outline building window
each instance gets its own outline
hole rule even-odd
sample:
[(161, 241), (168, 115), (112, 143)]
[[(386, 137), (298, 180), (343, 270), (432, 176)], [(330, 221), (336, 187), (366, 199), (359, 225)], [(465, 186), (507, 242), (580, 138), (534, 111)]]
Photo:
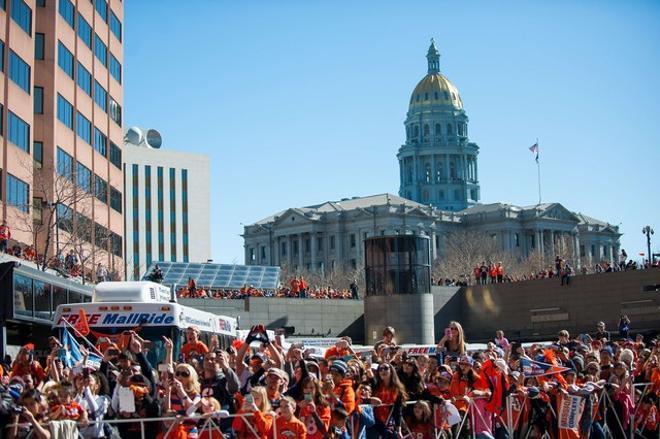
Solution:
[(0, 71), (3, 71), (4, 73), (4, 61), (5, 45), (3, 41), (1, 39), (0, 41)]
[(158, 231), (158, 246), (159, 260), (165, 260), (164, 249), (164, 177), (164, 172), (163, 167), (159, 166), (157, 168), (157, 203)]
[(31, 90), (31, 81), (30, 77), (31, 73), (31, 69), (29, 65), (12, 50), (10, 50), (9, 65), (9, 75), (13, 82), (14, 82), (27, 93), (29, 94)]
[(31, 37), (32, 33), (31, 31), (32, 19), (32, 11), (28, 5), (22, 0), (11, 0), (11, 16), (14, 21)]
[(334, 250), (335, 248), (335, 236), (333, 235), (330, 236), (330, 241), (329, 245), (331, 250)]
[(441, 134), (441, 125), (440, 123), (436, 123), (435, 126), (435, 134), (436, 136), (440, 136)]
[(188, 262), (189, 256), (189, 246), (188, 241), (189, 241), (188, 218), (188, 174), (187, 169), (181, 169), (182, 202), (183, 244), (183, 258), (184, 262)]
[(20, 117), (16, 116), (13, 112), (9, 111), (8, 113), (9, 135), (9, 141), (21, 149), (29, 154), (30, 150), (30, 126), (24, 121)]
[(425, 189), (422, 193), (422, 201), (424, 202), (428, 202), (429, 200), (429, 192), (426, 190)]
[(122, 25), (117, 16), (116, 16), (112, 10), (110, 10), (110, 29), (111, 31), (120, 42), (122, 41)]
[(122, 159), (122, 152), (120, 148), (112, 142), (110, 142), (110, 161), (113, 165), (119, 169), (121, 169)]
[(71, 104), (64, 98), (58, 93), (57, 106), (57, 115), (58, 119), (66, 126), (71, 129), (73, 128), (73, 108)]
[(585, 257), (585, 247), (584, 245), (580, 245), (579, 249), (580, 255), (580, 257)]
[(317, 252), (319, 251), (323, 251), (323, 238), (321, 237), (317, 237)]
[(34, 223), (39, 225), (43, 224), (43, 206), (44, 202), (42, 198), (38, 197), (33, 197), (33, 205), (32, 203), (33, 211), (33, 221)]
[(107, 66), (107, 48), (106, 46), (97, 34), (94, 34), (94, 42), (95, 46), (94, 51), (97, 58), (104, 66)]
[(177, 251), (176, 234), (176, 170), (173, 168), (169, 168), (169, 184), (170, 218), (170, 244), (171, 250), (172, 260), (176, 260)]
[(39, 141), (34, 141), (33, 144), (33, 159), (35, 168), (40, 169), (43, 167), (43, 142)]
[(107, 204), (108, 192), (108, 187), (107, 182), (97, 175), (95, 175), (95, 197), (99, 200), (106, 204)]
[(108, 6), (106, 0), (95, 0), (95, 8), (103, 20), (107, 23), (108, 19)]
[(356, 246), (356, 235), (354, 234), (350, 234), (350, 246), (351, 248), (355, 248)]
[(595, 251), (595, 246), (593, 243), (591, 246), (591, 251), (590, 256), (593, 257), (595, 256), (596, 250)]
[(29, 193), (29, 185), (23, 181), (10, 174), (7, 174), (7, 204), (15, 207), (19, 210), (28, 213), (30, 205), (29, 202), (30, 198)]
[(107, 112), (107, 92), (95, 79), (94, 84), (94, 100), (99, 107), (105, 112)]
[(353, 270), (357, 269), (357, 264), (356, 259), (351, 259), (350, 261), (351, 269), (353, 269)]
[(107, 137), (96, 127), (94, 127), (94, 149), (103, 156), (107, 158)]
[(152, 198), (151, 194), (152, 190), (151, 177), (151, 166), (147, 164), (144, 168), (144, 183), (145, 223), (146, 252), (147, 261), (151, 261), (152, 257)]
[(121, 77), (122, 67), (118, 60), (116, 59), (112, 53), (110, 53), (109, 68), (110, 74), (114, 77), (117, 82), (121, 84)]
[(40, 60), (44, 60), (45, 40), (45, 34), (41, 33), (35, 33), (35, 59)]
[(112, 252), (115, 256), (122, 257), (123, 255), (123, 240), (121, 236), (115, 233), (111, 232), (111, 238)]
[(80, 188), (86, 192), (91, 193), (92, 189), (92, 173), (89, 169), (79, 162), (78, 161), (76, 170), (77, 172), (76, 178), (77, 180), (77, 184)]
[(122, 127), (122, 108), (110, 95), (109, 100), (109, 113), (111, 118), (118, 126)]
[(37, 114), (43, 114), (43, 87), (34, 86), (34, 113)]
[(304, 250), (306, 254), (310, 253), (311, 249), (311, 240), (308, 238), (304, 240)]
[(438, 195), (439, 199), (444, 200), (445, 197), (444, 190), (439, 190)]
[(451, 124), (447, 124), (447, 135), (449, 135), (449, 136), (453, 135), (453, 128)]
[(91, 81), (92, 81), (90, 72), (79, 62), (77, 64), (77, 74), (76, 81), (78, 85), (84, 92), (90, 96), (92, 95), (91, 88)]
[(78, 13), (78, 27), (77, 32), (80, 39), (91, 49), (92, 47), (92, 29), (88, 22), (86, 21), (80, 13)]
[(298, 241), (296, 240), (295, 239), (292, 243), (292, 254), (293, 256), (297, 256), (299, 254), (299, 250)]
[(287, 242), (282, 242), (281, 245), (281, 256), (286, 257), (287, 255)]
[(86, 118), (79, 112), (77, 112), (76, 117), (76, 131), (79, 137), (87, 143), (91, 145), (92, 144), (91, 139), (91, 122)]
[(110, 206), (116, 211), (120, 213), (122, 212), (122, 193), (116, 189), (112, 187), (110, 187)]
[(59, 13), (62, 17), (69, 25), (72, 28), (74, 28), (74, 24), (75, 10), (74, 4), (69, 0), (59, 0)]
[(73, 160), (72, 156), (67, 153), (59, 147), (57, 149), (57, 162), (56, 166), (58, 174), (71, 181), (73, 180)]
[(430, 135), (430, 128), (428, 124), (424, 124), (423, 129), (423, 133), (424, 137), (426, 137)]
[(74, 67), (74, 59), (73, 55), (65, 46), (61, 41), (58, 41), (58, 65), (70, 78), (74, 79), (73, 65)]
[(430, 164), (426, 164), (425, 169), (425, 182), (427, 183), (431, 183), (432, 181), (432, 171), (431, 166)]

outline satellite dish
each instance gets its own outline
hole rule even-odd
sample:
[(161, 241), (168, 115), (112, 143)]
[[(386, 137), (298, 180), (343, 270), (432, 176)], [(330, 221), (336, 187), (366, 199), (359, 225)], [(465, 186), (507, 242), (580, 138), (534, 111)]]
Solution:
[(142, 130), (138, 127), (132, 127), (125, 133), (124, 140), (129, 143), (136, 145), (139, 145), (144, 139), (144, 134)]
[(150, 129), (147, 131), (146, 138), (146, 144), (152, 148), (157, 149), (161, 147), (162, 143), (162, 137), (160, 133), (156, 130), (154, 129)]

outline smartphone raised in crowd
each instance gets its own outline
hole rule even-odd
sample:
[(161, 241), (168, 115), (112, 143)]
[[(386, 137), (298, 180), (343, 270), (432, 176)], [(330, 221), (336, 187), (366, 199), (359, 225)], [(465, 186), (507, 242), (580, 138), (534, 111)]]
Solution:
[(252, 394), (251, 393), (247, 393), (249, 394), (245, 395), (245, 402), (248, 404), (253, 404), (254, 402), (254, 398)]

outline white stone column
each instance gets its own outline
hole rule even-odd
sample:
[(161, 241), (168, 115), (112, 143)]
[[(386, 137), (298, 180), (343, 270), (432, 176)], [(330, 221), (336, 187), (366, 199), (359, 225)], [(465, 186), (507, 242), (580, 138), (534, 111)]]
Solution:
[(311, 250), (310, 261), (311, 271), (316, 272), (318, 268), (317, 265), (317, 238), (316, 233), (312, 232), (311, 234), (310, 232), (310, 252)]
[(286, 240), (287, 238), (287, 256), (288, 268), (292, 273), (293, 271), (293, 240), (291, 235), (287, 235)]
[(304, 246), (303, 233), (299, 233), (298, 238), (298, 260), (299, 270), (304, 270)]
[(556, 255), (555, 242), (556, 236), (555, 231), (551, 230), (549, 231), (550, 243), (550, 249), (551, 255), (549, 256), (553, 259), (554, 259)]

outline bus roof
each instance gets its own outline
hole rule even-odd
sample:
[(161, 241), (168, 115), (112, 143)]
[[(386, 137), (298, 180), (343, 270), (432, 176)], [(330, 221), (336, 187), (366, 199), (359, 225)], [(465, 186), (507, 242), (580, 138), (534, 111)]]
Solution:
[(102, 282), (96, 285), (92, 302), (125, 302), (136, 303), (159, 302), (170, 302), (171, 296), (170, 288), (157, 283), (146, 281), (142, 281), (132, 282), (129, 281), (125, 282)]

